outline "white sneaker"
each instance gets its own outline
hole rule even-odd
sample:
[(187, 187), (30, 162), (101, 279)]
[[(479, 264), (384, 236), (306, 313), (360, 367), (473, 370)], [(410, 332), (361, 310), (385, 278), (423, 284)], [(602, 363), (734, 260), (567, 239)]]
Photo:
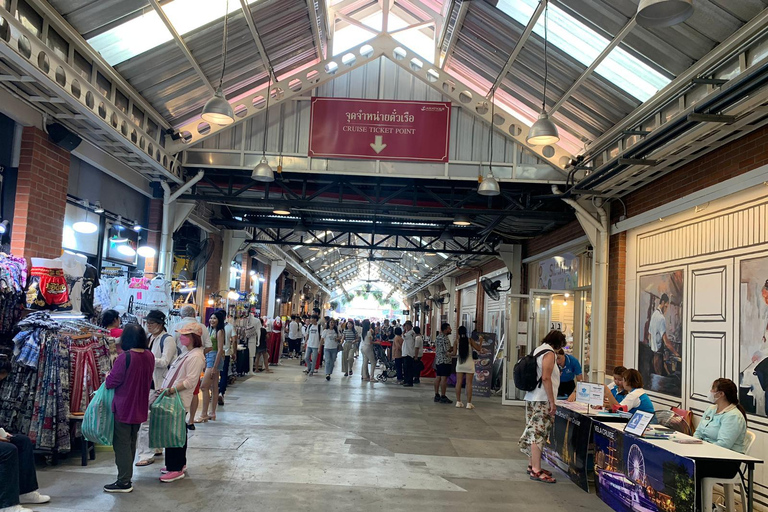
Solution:
[(50, 502), (51, 498), (49, 496), (41, 494), (37, 491), (35, 491), (25, 494), (19, 496), (20, 504), (42, 504)]
[(458, 402), (457, 400), (455, 407), (458, 408), (463, 408), (464, 406), (462, 402)]
[(475, 409), (475, 407), (472, 403), (468, 403), (466, 406), (467, 409)]
[(25, 508), (20, 505), (15, 505), (13, 506), (7, 507), (0, 509), (0, 512), (34, 512), (30, 509)]

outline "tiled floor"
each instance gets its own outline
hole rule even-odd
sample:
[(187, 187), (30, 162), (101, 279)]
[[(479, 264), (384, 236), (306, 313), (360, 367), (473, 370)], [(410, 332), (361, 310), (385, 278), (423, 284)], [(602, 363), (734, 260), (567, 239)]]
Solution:
[(53, 497), (53, 503), (36, 508), (47, 512), (70, 511), (270, 511), (448, 511), (579, 510), (605, 512), (609, 509), (593, 494), (587, 494), (561, 476), (555, 486), (530, 481), (525, 471), (526, 463), (516, 444), (523, 427), (523, 409), (501, 406), (499, 398), (475, 399), (475, 411), (434, 403), (431, 380), (409, 389), (392, 384), (362, 383), (357, 375), (346, 379), (338, 372), (329, 383), (321, 376), (306, 378), (296, 361), (286, 360), (274, 372), (240, 380), (227, 394), (228, 404), (219, 409), (218, 421), (200, 425), (189, 441), (189, 477), (168, 485), (158, 481), (162, 460), (147, 468), (135, 468), (133, 494), (111, 495), (102, 493), (102, 485), (113, 482), (116, 473), (112, 453), (98, 452), (96, 461), (83, 469), (76, 460), (38, 471), (41, 489)]

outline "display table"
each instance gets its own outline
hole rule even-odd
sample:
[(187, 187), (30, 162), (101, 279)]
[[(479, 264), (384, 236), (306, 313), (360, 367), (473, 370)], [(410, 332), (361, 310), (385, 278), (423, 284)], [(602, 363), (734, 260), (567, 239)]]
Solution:
[(614, 510), (623, 512), (630, 509), (651, 512), (693, 512), (696, 508), (696, 491), (697, 479), (708, 478), (707, 469), (712, 467), (711, 462), (731, 463), (737, 466), (743, 463), (748, 466), (747, 491), (747, 511), (753, 512), (753, 481), (755, 464), (762, 463), (762, 460), (719, 447), (710, 443), (692, 444), (682, 444), (677, 441), (694, 439), (684, 434), (675, 432), (667, 439), (656, 439), (625, 434), (622, 426), (601, 422), (592, 416), (593, 430), (592, 436), (595, 448), (595, 482), (597, 495)]
[(433, 367), (435, 359), (436, 353), (434, 352), (423, 352), (421, 360), (424, 366), (424, 367), (420, 374), (420, 377), (429, 378), (436, 378), (436, 373)]

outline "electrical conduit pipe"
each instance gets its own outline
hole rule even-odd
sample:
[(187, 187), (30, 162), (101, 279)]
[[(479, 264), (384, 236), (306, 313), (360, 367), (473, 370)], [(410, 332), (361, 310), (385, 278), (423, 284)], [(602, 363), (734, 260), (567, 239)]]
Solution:
[[(607, 343), (607, 314), (609, 239), (609, 227), (608, 216), (602, 205), (595, 207), (599, 220), (576, 201), (570, 198), (562, 197), (561, 199), (576, 210), (577, 216), (581, 224), (587, 223), (591, 229), (585, 229), (589, 239), (593, 246), (592, 311), (592, 333), (590, 343), (590, 365), (591, 381), (605, 383), (605, 378)], [(552, 192), (557, 195), (564, 195), (556, 185), (552, 185)]]

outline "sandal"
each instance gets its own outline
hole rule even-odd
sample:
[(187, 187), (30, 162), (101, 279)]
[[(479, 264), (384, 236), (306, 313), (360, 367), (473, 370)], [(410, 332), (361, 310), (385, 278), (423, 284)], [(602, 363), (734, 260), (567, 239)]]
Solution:
[[(552, 473), (549, 471), (542, 468), (540, 472), (550, 477), (552, 477)], [(533, 467), (529, 465), (527, 468), (527, 472), (529, 475), (530, 476), (533, 471), (532, 468)]]
[(196, 418), (194, 421), (194, 423), (204, 423), (208, 422), (210, 418), (207, 416), (203, 416)]
[(154, 463), (156, 461), (152, 460), (139, 460), (135, 465), (135, 466), (140, 467), (145, 467)]
[(531, 471), (530, 475), (530, 479), (540, 482), (550, 484), (555, 484), (556, 480), (547, 474), (543, 471), (537, 472)]

